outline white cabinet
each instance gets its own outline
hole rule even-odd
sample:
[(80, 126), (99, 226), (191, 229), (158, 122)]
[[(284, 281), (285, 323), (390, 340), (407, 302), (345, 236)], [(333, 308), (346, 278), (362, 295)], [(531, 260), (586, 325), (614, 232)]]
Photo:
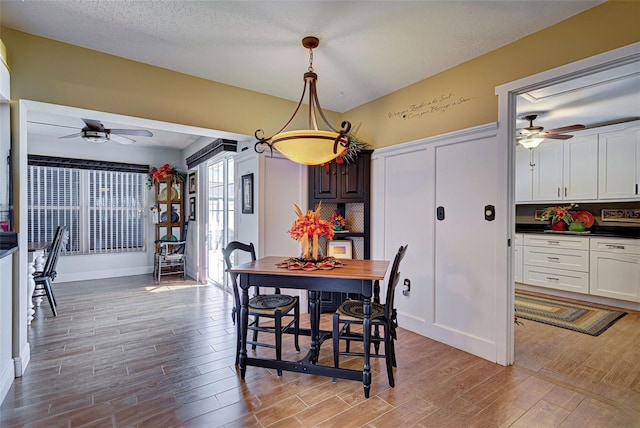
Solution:
[(563, 187), (562, 192), (564, 200), (596, 200), (598, 196), (598, 135), (586, 135), (577, 137), (564, 141), (563, 148)]
[(519, 233), (520, 234), (515, 234), (515, 242), (513, 255), (514, 271), (514, 282), (523, 282), (523, 234)]
[(533, 166), (531, 165), (533, 162), (533, 151), (518, 144), (516, 148), (515, 157), (516, 157), (515, 176), (515, 202), (528, 202), (532, 200), (533, 180)]
[(599, 151), (599, 199), (640, 199), (640, 127), (634, 127), (622, 130), (600, 134)]
[(533, 171), (533, 185), (532, 198), (534, 201), (547, 200), (551, 201), (562, 200), (562, 194), (561, 189), (563, 181), (563, 141), (559, 140), (546, 140), (535, 149), (533, 151), (534, 164)]
[(523, 282), (527, 284), (585, 294), (589, 292), (589, 238), (574, 236), (541, 235), (527, 234), (524, 239), (523, 270)]
[(640, 302), (640, 240), (630, 239), (604, 238), (591, 238), (590, 249), (590, 294), (637, 302)]

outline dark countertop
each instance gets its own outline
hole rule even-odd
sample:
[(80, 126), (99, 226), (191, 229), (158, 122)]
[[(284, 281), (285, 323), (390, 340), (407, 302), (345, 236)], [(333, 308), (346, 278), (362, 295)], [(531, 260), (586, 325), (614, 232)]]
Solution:
[[(640, 227), (601, 226), (599, 225), (594, 225), (589, 230), (590, 233), (576, 233), (566, 232), (567, 235), (590, 237), (608, 237), (621, 238), (640, 239)], [(516, 233), (543, 233), (547, 230), (550, 230), (550, 225), (546, 223), (536, 224), (530, 224), (516, 224)], [(555, 232), (553, 233), (564, 234), (561, 232)]]
[(18, 238), (17, 233), (11, 232), (0, 232), (0, 259), (10, 255), (18, 250)]

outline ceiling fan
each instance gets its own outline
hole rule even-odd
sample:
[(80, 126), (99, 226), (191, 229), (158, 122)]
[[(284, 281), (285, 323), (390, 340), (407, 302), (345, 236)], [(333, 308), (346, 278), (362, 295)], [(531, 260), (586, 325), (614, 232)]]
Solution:
[(538, 114), (531, 114), (523, 117), (522, 119), (529, 121), (529, 126), (519, 130), (520, 135), (515, 140), (526, 148), (535, 148), (545, 139), (551, 139), (566, 140), (571, 138), (574, 136), (562, 133), (581, 130), (587, 128), (581, 124), (576, 124), (545, 131), (542, 126), (534, 126), (533, 121), (537, 118)]
[(58, 138), (71, 138), (82, 137), (84, 140), (95, 143), (104, 143), (110, 140), (112, 140), (121, 144), (132, 144), (136, 141), (131, 138), (125, 137), (122, 135), (128, 135), (152, 137), (153, 133), (147, 130), (131, 129), (111, 129), (105, 128), (103, 124), (98, 120), (86, 119), (82, 118), (86, 126), (81, 129), (80, 132), (60, 137)]

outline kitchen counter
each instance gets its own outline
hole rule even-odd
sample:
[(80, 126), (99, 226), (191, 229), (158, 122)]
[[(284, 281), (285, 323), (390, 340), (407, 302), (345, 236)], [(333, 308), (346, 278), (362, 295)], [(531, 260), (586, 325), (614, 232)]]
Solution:
[(566, 231), (567, 232), (551, 232), (549, 224), (545, 223), (537, 224), (522, 223), (520, 224), (516, 224), (516, 233), (545, 233), (545, 231), (549, 231), (549, 233), (588, 237), (606, 237), (623, 238), (640, 239), (640, 227), (601, 226), (597, 225), (592, 226), (587, 233), (582, 232), (578, 233)]
[(18, 238), (17, 233), (11, 232), (0, 232), (0, 259), (1, 259), (17, 251), (18, 247)]

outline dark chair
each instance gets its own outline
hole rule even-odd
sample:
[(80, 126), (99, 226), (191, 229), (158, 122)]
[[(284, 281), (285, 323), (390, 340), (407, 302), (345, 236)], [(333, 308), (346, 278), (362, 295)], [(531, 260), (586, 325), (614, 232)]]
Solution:
[[(253, 340), (248, 340), (249, 332), (247, 332), (247, 345), (251, 343), (253, 351), (259, 346), (275, 349), (277, 361), (281, 359), (282, 341), (282, 334), (293, 326), (295, 349), (300, 352), (298, 340), (299, 328), (299, 300), (297, 296), (293, 296), (280, 294), (280, 288), (275, 288), (275, 294), (260, 295), (258, 287), (255, 287), (255, 295), (249, 299), (248, 308), (249, 316), (254, 318), (248, 325), (248, 329), (253, 331)], [(253, 243), (247, 244), (234, 241), (227, 245), (223, 252), (225, 263), (228, 270), (233, 266), (232, 259), (235, 251), (241, 251), (249, 254), (253, 262), (257, 259)], [(240, 311), (240, 292), (237, 280), (238, 274), (230, 273), (233, 289), (235, 305), (232, 311), (232, 318), (235, 323)], [(275, 335), (275, 345), (258, 341), (258, 332), (267, 332)], [(240, 340), (240, 327), (238, 322), (237, 335), (237, 348), (235, 365), (239, 364)], [(274, 326), (260, 326), (260, 318), (269, 318), (274, 320)], [(291, 317), (290, 321), (283, 326), (282, 317)], [(278, 376), (282, 376), (282, 370), (278, 370)]]
[[(407, 245), (400, 247), (393, 262), (389, 278), (385, 303), (383, 304), (372, 302), (370, 318), (371, 322), (371, 328), (375, 328), (376, 332), (371, 335), (371, 342), (375, 347), (375, 353), (369, 353), (371, 357), (385, 358), (388, 377), (390, 386), (394, 388), (393, 367), (397, 367), (394, 344), (397, 337), (397, 314), (394, 304), (395, 290), (400, 278), (399, 266), (406, 253)], [(359, 300), (345, 300), (333, 315), (333, 328), (332, 332), (335, 368), (339, 367), (339, 355), (358, 356), (363, 356), (363, 352), (351, 352), (350, 347), (351, 341), (363, 342), (363, 336), (361, 332), (351, 332), (352, 325), (363, 326), (363, 303)], [(340, 351), (340, 340), (346, 341), (345, 351)], [(380, 353), (380, 343), (384, 343), (384, 354)], [(378, 334), (379, 326), (383, 328), (383, 337)]]
[(59, 255), (63, 247), (68, 240), (68, 232), (64, 226), (58, 226), (42, 272), (36, 272), (32, 275), (36, 285), (32, 297), (39, 297), (46, 296), (54, 316), (57, 316), (57, 304), (52, 290), (51, 283), (57, 276), (56, 268)]
[(157, 251), (155, 255), (154, 270), (154, 277), (160, 285), (162, 275), (182, 274), (186, 279), (186, 250), (187, 238), (188, 222), (185, 222), (183, 227), (182, 240), (178, 241), (164, 241), (160, 240), (156, 241), (156, 245)]

